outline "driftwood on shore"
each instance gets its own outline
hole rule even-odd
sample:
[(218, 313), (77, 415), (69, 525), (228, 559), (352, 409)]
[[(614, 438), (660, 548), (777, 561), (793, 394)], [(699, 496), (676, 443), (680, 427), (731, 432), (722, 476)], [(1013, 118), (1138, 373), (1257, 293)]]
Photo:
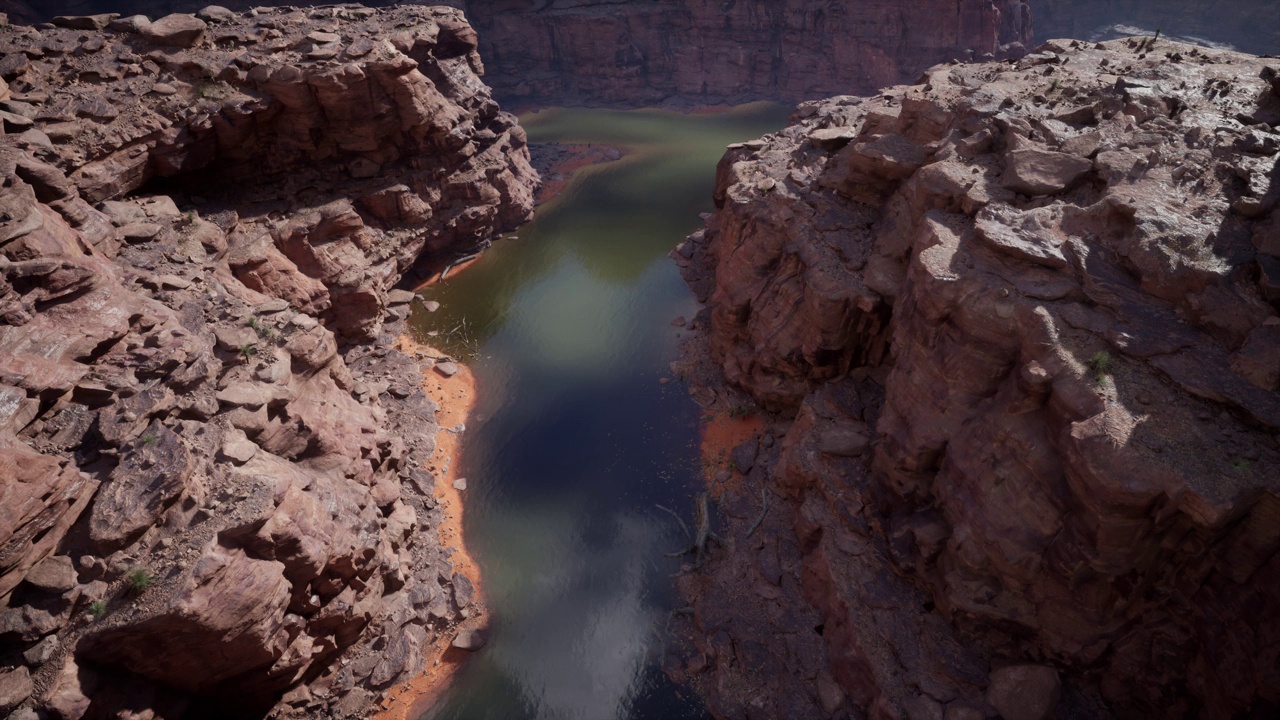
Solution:
[(694, 568), (700, 567), (709, 541), (714, 541), (723, 547), (725, 543), (722, 538), (710, 530), (709, 497), (707, 493), (700, 493), (694, 504), (695, 513), (694, 520), (695, 527), (694, 532), (689, 533), (688, 526), (672, 511), (659, 505), (658, 507), (670, 513), (680, 522), (681, 526), (690, 536), (690, 546), (680, 551), (666, 554), (666, 557), (677, 558), (692, 554), (696, 556)]

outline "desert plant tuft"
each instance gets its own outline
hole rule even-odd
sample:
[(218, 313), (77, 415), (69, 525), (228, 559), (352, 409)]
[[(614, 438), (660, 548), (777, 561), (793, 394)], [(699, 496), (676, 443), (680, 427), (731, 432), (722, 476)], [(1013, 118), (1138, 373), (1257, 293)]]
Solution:
[(155, 584), (155, 576), (151, 571), (145, 568), (135, 568), (129, 572), (126, 578), (126, 588), (130, 595), (137, 596), (142, 594), (149, 589)]
[(145, 446), (149, 446), (154, 444), (158, 441), (158, 437), (155, 434), (148, 433), (141, 436), (140, 439), (141, 444)]
[(1236, 458), (1232, 461), (1232, 465), (1235, 470), (1239, 472), (1246, 472), (1251, 468), (1251, 464), (1247, 459), (1241, 458)]
[(95, 620), (102, 617), (106, 611), (106, 603), (102, 600), (95, 600), (90, 604), (86, 610), (86, 614), (90, 617), (88, 618)]
[(1106, 378), (1111, 375), (1112, 367), (1112, 358), (1108, 352), (1104, 351), (1099, 351), (1092, 356), (1088, 362), (1088, 367), (1092, 376), (1097, 382), (1101, 382)]
[(257, 355), (258, 349), (256, 345), (251, 343), (246, 343), (240, 347), (239, 352), (240, 356), (246, 360)]
[(262, 323), (255, 317), (250, 317), (247, 322), (247, 325), (257, 333), (260, 338), (267, 339), (271, 338), (274, 334), (273, 328)]

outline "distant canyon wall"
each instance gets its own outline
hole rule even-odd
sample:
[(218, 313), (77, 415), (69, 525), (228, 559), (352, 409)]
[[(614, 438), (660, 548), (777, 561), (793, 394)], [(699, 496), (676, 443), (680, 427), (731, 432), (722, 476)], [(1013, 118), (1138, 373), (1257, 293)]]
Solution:
[[(489, 83), (503, 102), (580, 105), (712, 104), (766, 99), (793, 102), (836, 94), (860, 94), (911, 79), (926, 67), (945, 60), (999, 54), (1005, 45), (1031, 42), (1031, 14), (1025, 0), (949, 0), (853, 2), (849, 0), (668, 0), (626, 3), (585, 0), (473, 0), (449, 4), (462, 5), (478, 31)], [(54, 0), (27, 4), (28, 11), (45, 15), (107, 12), (142, 13), (154, 17), (176, 11), (192, 11), (206, 4), (205, 0)], [(224, 0), (221, 4), (236, 10), (272, 3), (259, 0)], [(24, 0), (1, 0), (17, 15)], [(389, 4), (373, 0), (368, 5)]]
[[(1239, 50), (1259, 54), (1280, 52), (1280, 0), (926, 0), (922, 2), (830, 0), (454, 0), (442, 3), (463, 8), (479, 32), (481, 52), (489, 69), (487, 78), (500, 101), (548, 104), (637, 105), (671, 102), (701, 104), (766, 99), (794, 102), (837, 94), (865, 94), (906, 80), (930, 65), (954, 58), (998, 53), (999, 46), (1019, 41), (1028, 47), (1051, 38), (1110, 39), (1138, 29), (1201, 42), (1230, 45)], [(191, 12), (209, 3), (205, 0), (0, 0), (0, 10), (29, 19), (45, 19), (57, 14), (140, 13), (155, 17), (174, 12)], [(315, 4), (274, 0), (222, 0), (219, 4), (238, 11), (264, 5)], [(365, 0), (365, 6), (390, 6), (389, 0)]]
[(482, 0), (465, 3), (481, 38), (482, 51), (491, 71), (487, 78), (499, 96), (509, 101), (527, 100), (548, 103), (651, 104), (666, 101), (712, 103), (769, 99), (792, 102), (833, 94), (861, 94), (907, 80), (930, 65), (950, 59), (998, 53), (1010, 43), (1031, 44), (1031, 13), (1024, 0), (948, 0), (856, 2), (841, 0), (666, 0), (623, 4), (574, 0)]
[(1154, 2), (1150, 0), (1032, 0), (1037, 42), (1064, 37), (1098, 40), (1111, 39), (1133, 33), (1132, 27), (1152, 32), (1158, 29), (1165, 35), (1203, 43), (1227, 44), (1241, 51), (1257, 54), (1280, 54), (1280, 0), (1181, 0)]

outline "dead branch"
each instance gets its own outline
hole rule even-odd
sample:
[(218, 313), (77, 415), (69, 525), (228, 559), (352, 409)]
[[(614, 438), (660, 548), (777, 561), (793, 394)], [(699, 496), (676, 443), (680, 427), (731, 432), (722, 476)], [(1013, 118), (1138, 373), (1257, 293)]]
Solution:
[(762, 509), (759, 516), (755, 521), (748, 532), (746, 537), (750, 538), (760, 526), (767, 515), (768, 509), (767, 494), (765, 489), (761, 488)]

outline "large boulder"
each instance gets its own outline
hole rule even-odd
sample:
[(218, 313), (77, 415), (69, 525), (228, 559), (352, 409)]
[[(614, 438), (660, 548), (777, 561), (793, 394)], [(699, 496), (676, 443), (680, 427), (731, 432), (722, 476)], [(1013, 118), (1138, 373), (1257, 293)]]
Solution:
[(1005, 187), (1015, 191), (1034, 196), (1057, 194), (1072, 186), (1082, 179), (1093, 167), (1092, 161), (1065, 153), (1034, 149), (1022, 149), (1009, 152), (1005, 158), (1006, 168), (1003, 180)]
[(183, 48), (188, 48), (192, 47), (202, 40), (208, 27), (204, 21), (190, 14), (175, 13), (161, 18), (139, 28), (139, 32), (145, 37), (158, 44)]
[(28, 698), (32, 694), (34, 687), (28, 669), (22, 665), (10, 670), (0, 670), (0, 713), (7, 713)]

